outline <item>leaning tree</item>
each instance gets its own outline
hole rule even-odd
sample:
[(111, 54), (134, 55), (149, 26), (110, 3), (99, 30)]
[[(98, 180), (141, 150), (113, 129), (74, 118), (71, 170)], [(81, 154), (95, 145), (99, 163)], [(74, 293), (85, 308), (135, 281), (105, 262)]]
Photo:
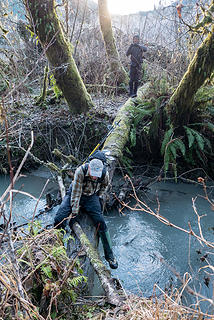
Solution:
[(214, 70), (214, 21), (213, 17), (214, 9), (214, 0), (212, 0), (208, 10), (204, 12), (204, 16), (202, 20), (197, 25), (193, 27), (191, 25), (191, 30), (199, 33), (203, 35), (204, 33), (208, 35), (206, 37), (197, 50), (187, 70), (174, 93), (171, 97), (168, 106), (168, 110), (172, 122), (175, 127), (180, 127), (189, 123), (192, 115), (196, 110), (194, 110), (194, 99), (195, 95), (198, 90), (205, 82), (211, 75)]
[(38, 37), (49, 62), (50, 67), (56, 80), (57, 85), (61, 90), (67, 102), (72, 113), (79, 113), (88, 111), (93, 105), (91, 98), (86, 89), (78, 70), (72, 55), (71, 45), (67, 42), (55, 10), (56, 6), (55, 0), (25, 0), (25, 4), (27, 9), (33, 30)]
[(107, 4), (107, 0), (98, 0), (99, 14), (99, 20), (105, 46), (107, 56), (109, 64), (112, 77), (114, 77), (118, 85), (122, 83), (127, 83), (128, 81), (128, 76), (120, 60), (119, 54), (116, 45), (115, 40), (112, 29), (112, 25), (110, 13), (109, 13)]

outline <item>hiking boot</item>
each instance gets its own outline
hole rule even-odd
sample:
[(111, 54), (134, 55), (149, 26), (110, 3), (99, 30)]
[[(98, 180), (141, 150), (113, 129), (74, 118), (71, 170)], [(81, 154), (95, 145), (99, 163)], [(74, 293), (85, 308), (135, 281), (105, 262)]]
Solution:
[(119, 268), (118, 267), (118, 264), (115, 258), (112, 250), (112, 246), (109, 231), (107, 230), (105, 231), (99, 231), (99, 235), (101, 239), (103, 245), (105, 257), (106, 261), (108, 261), (110, 268), (115, 269)]
[(131, 98), (133, 98), (137, 97), (137, 94), (133, 94), (132, 93)]
[(116, 259), (115, 258), (113, 259), (107, 259), (108, 262), (111, 269), (117, 269), (118, 267), (118, 263)]

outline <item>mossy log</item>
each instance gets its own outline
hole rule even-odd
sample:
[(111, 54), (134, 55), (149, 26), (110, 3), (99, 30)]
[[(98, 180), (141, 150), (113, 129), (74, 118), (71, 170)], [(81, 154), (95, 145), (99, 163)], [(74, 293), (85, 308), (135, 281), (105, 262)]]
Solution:
[(70, 44), (66, 41), (58, 18), (55, 10), (56, 4), (54, 0), (25, 0), (26, 7), (29, 12), (33, 29), (38, 36), (45, 53), (47, 57), (52, 71), (56, 80), (58, 86), (62, 92), (69, 106), (72, 113), (79, 113), (88, 111), (93, 105), (91, 98), (86, 89), (73, 58)]
[[(136, 105), (136, 100), (129, 98), (123, 106), (119, 110), (114, 120), (113, 125), (115, 124), (116, 128), (109, 136), (106, 140), (104, 144), (102, 149), (105, 153), (107, 157), (108, 161), (110, 180), (111, 181), (113, 177), (116, 164), (117, 160), (122, 157), (124, 148), (129, 139), (129, 134), (134, 115), (134, 112), (132, 108)], [(142, 100), (146, 97), (149, 90), (151, 84), (148, 82), (138, 90), (138, 98), (142, 99)], [(116, 124), (119, 122), (119, 125)]]
[(122, 302), (122, 296), (120, 296), (114, 286), (114, 283), (110, 272), (105, 266), (101, 260), (97, 250), (95, 250), (88, 238), (81, 228), (80, 224), (76, 223), (73, 226), (73, 230), (78, 238), (82, 246), (82, 250), (84, 250), (93, 268), (96, 273), (97, 274), (107, 298), (107, 302), (113, 305), (119, 306)]
[(102, 33), (105, 46), (106, 52), (110, 67), (110, 70), (112, 74), (111, 76), (116, 80), (118, 86), (122, 83), (128, 84), (128, 76), (120, 60), (119, 54), (116, 45), (112, 29), (111, 17), (110, 16), (107, 4), (107, 0), (98, 0), (99, 16), (100, 25)]
[(170, 115), (172, 122), (175, 127), (180, 127), (185, 124), (188, 124), (191, 118), (192, 113), (197, 111), (193, 109), (194, 103), (194, 97), (197, 91), (211, 75), (214, 69), (214, 27), (213, 25), (210, 32), (206, 38), (197, 50), (190, 64), (179, 85), (170, 99), (168, 106), (168, 111)]

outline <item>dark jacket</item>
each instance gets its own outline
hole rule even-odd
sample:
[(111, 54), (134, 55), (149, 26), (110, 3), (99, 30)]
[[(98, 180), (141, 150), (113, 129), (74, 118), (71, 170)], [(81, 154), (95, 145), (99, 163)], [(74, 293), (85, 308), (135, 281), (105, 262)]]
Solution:
[(131, 44), (126, 53), (126, 57), (127, 56), (131, 55), (131, 65), (135, 67), (139, 66), (143, 61), (143, 52), (145, 52), (147, 51), (147, 47), (137, 44)]

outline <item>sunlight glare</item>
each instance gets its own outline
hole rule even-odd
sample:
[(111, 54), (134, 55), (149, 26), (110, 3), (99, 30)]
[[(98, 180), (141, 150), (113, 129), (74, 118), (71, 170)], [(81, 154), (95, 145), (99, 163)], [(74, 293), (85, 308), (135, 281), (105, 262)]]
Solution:
[(153, 10), (155, 1), (141, 0), (129, 1), (131, 0), (108, 0), (108, 6), (110, 13), (115, 14), (120, 14), (122, 15), (134, 13), (141, 11), (146, 11)]
[[(154, 9), (154, 6), (158, 7), (158, 5), (169, 5), (174, 0), (107, 0), (109, 12), (112, 14), (126, 15), (139, 12), (140, 11), (149, 11)], [(93, 0), (94, 2), (98, 2), (98, 0)]]

